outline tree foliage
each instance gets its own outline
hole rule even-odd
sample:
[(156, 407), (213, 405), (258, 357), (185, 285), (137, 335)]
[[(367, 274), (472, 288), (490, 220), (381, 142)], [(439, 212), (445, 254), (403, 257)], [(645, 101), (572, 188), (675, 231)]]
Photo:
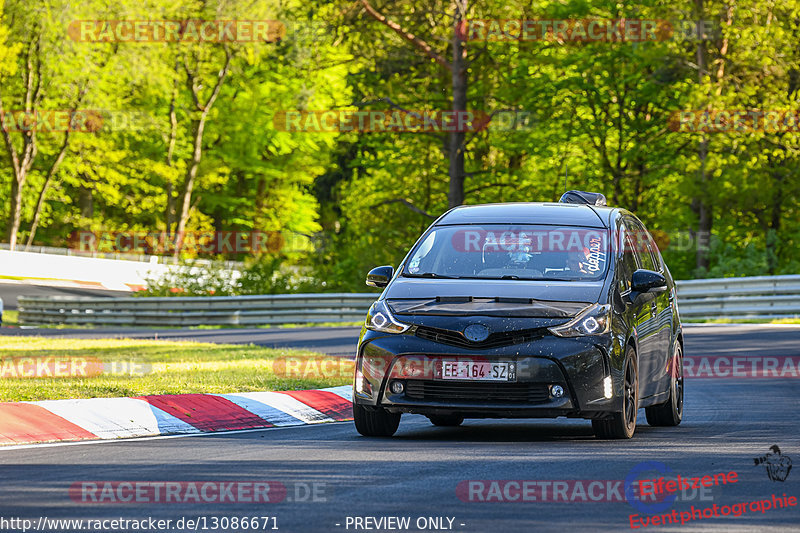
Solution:
[[(0, 19), (0, 110), (102, 110), (107, 123), (98, 131), (6, 131), (0, 156), (1, 229), (20, 246), (30, 243), (65, 246), (74, 231), (161, 232), (259, 231), (284, 234), (283, 244), (260, 257), (228, 256), (248, 263), (241, 292), (293, 290), (362, 290), (364, 271), (378, 264), (397, 264), (418, 235), (462, 193), (465, 203), (557, 200), (565, 188), (604, 191), (611, 203), (635, 211), (657, 237), (677, 278), (795, 273), (800, 265), (796, 230), (800, 225), (797, 131), (674, 131), (676, 113), (692, 110), (797, 111), (800, 88), (800, 1), (698, 0), (689, 4), (652, 0), (626, 5), (606, 0), (495, 2), (376, 0), (307, 2), (262, 0), (227, 0), (214, 5), (194, 0), (108, 3), (5, 0)], [(282, 131), (274, 121), (283, 111), (341, 109), (373, 110), (471, 110), (492, 116), (509, 111), (523, 113), (527, 120), (504, 128), (497, 122), (460, 136), (447, 132), (351, 132)], [(74, 20), (160, 20), (282, 20), (287, 30), (281, 39), (255, 43), (79, 42), (69, 36)], [(455, 30), (471, 20), (535, 19), (539, 20), (620, 19), (686, 21), (695, 33), (639, 42), (488, 39), (461, 39)], [(699, 33), (691, 20), (712, 23)]]

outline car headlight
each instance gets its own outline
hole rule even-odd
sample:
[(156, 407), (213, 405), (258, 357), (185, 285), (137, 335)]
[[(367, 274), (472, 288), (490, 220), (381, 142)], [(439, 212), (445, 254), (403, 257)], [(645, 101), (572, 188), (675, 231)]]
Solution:
[(365, 325), (367, 329), (387, 333), (393, 333), (397, 334), (402, 333), (409, 329), (410, 325), (404, 324), (397, 321), (390, 312), (384, 300), (378, 300), (370, 308), (367, 315)]
[(550, 332), (558, 336), (565, 337), (573, 337), (604, 334), (610, 332), (611, 316), (611, 304), (602, 305), (594, 304), (581, 311), (574, 319), (562, 325), (549, 328)]

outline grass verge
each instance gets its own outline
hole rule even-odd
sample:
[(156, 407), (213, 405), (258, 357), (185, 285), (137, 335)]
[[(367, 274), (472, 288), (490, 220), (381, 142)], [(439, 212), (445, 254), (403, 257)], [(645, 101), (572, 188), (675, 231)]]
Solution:
[(15, 326), (19, 325), (18, 320), (18, 310), (5, 310), (2, 315), (2, 325), (7, 326)]
[[(49, 399), (115, 397), (155, 394), (214, 393), (307, 389), (344, 385), (352, 381), (346, 372), (312, 372), (300, 377), (287, 377), (285, 372), (273, 372), (273, 363), (289, 359), (324, 356), (310, 351), (266, 348), (250, 345), (237, 345), (126, 339), (74, 339), (0, 336), (0, 401), (32, 401)], [(92, 377), (19, 377), (20, 369), (31, 369), (35, 363), (39, 375), (53, 371), (62, 363), (61, 374), (76, 374), (66, 369), (78, 367), (88, 360), (90, 368), (98, 369), (99, 375)]]

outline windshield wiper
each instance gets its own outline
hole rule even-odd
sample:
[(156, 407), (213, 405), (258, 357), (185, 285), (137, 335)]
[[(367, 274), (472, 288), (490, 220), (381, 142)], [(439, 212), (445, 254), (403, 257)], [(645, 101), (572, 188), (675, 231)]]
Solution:
[(404, 272), (402, 277), (428, 278), (445, 279), (460, 279), (460, 276), (455, 276), (439, 274), (434, 272), (416, 273), (409, 273)]
[(499, 277), (491, 277), (477, 276), (471, 279), (496, 280), (504, 280), (527, 281), (561, 281), (553, 278), (535, 277), (522, 277), (515, 275), (504, 275)]

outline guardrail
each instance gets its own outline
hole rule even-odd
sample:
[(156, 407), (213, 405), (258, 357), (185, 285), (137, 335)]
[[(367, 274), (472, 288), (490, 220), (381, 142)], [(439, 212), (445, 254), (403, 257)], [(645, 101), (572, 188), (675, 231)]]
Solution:
[(19, 297), (19, 321), (24, 324), (76, 324), (144, 326), (246, 325), (335, 322), (355, 322), (363, 320), (368, 308), (377, 298), (379, 294), (360, 294), (331, 293), (325, 294), (271, 295), (216, 297), (135, 297), (117, 298)]
[(768, 276), (678, 281), (678, 304), (681, 317), (687, 319), (767, 319), (794, 318), (800, 316), (800, 275), (786, 275), (782, 276)]
[[(150, 326), (241, 325), (335, 322), (357, 322), (363, 319), (368, 308), (379, 295), (375, 293), (308, 294), (218, 297), (114, 298), (19, 297), (20, 322), (24, 324), (76, 324)], [(766, 319), (800, 317), (800, 275), (786, 276), (710, 279), (678, 282), (678, 303), (682, 318), (692, 320), (723, 318), (732, 319)]]

